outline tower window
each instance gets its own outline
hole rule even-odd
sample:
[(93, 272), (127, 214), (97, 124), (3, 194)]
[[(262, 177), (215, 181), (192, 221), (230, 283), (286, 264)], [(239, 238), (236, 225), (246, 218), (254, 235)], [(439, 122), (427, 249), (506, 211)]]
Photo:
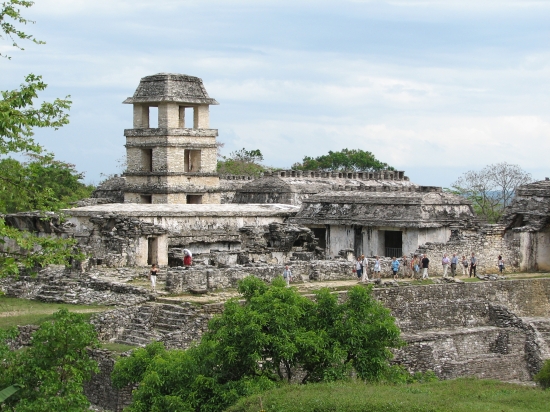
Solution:
[(201, 150), (194, 150), (186, 149), (184, 152), (184, 172), (199, 172), (201, 167)]
[(187, 194), (186, 199), (187, 204), (202, 204), (202, 195), (188, 195)]
[(142, 162), (142, 170), (148, 172), (152, 172), (153, 170), (153, 160), (152, 149), (142, 149), (142, 154), (141, 158)]

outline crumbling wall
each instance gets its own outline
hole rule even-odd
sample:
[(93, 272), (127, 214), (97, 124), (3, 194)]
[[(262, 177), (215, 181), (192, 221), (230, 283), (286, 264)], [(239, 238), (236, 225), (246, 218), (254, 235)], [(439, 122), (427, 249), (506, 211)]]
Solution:
[(455, 252), (459, 258), (459, 264), (457, 267), (457, 272), (462, 274), (461, 264), (462, 256), (466, 256), (469, 260), (473, 252), (478, 260), (477, 267), (477, 274), (498, 273), (498, 256), (501, 255), (505, 262), (505, 272), (512, 272), (520, 270), (520, 254), (519, 241), (513, 237), (505, 235), (505, 229), (503, 225), (485, 225), (480, 227), (478, 231), (468, 230), (452, 229), (449, 241), (445, 243), (426, 243), (422, 245), (416, 250), (415, 254), (427, 254), (430, 261), (430, 266), (429, 271), (430, 275), (439, 275), (444, 272), (440, 261), (446, 253), (450, 259)]
[[(408, 346), (395, 351), (395, 362), (404, 365), (412, 372), (432, 370), (443, 380), (462, 376), (473, 376), (506, 380), (530, 381), (545, 359), (550, 358), (550, 318), (550, 278), (479, 283), (458, 283), (373, 289), (374, 297), (390, 309)], [(116, 316), (110, 316), (105, 313), (95, 316), (94, 322), (106, 335), (117, 342), (144, 345), (153, 340), (164, 341), (169, 348), (186, 348), (205, 332), (209, 318), (223, 310), (223, 304), (197, 305), (183, 304), (146, 304), (135, 309), (135, 316), (125, 318), (126, 322), (115, 321)], [(100, 315), (105, 319), (103, 326), (98, 326)], [(339, 292), (341, 300), (346, 298), (346, 292)]]
[[(93, 216), (89, 218), (72, 218), (68, 220), (78, 227), (73, 231), (79, 246), (90, 258), (92, 264), (98, 260), (104, 265), (111, 267), (134, 266), (143, 266), (147, 264), (147, 251), (146, 238), (151, 237), (164, 237), (167, 233), (166, 229), (158, 225), (133, 217), (113, 213)], [(159, 258), (164, 257), (167, 261), (167, 251), (163, 254), (159, 253)]]
[[(41, 301), (77, 304), (112, 305), (130, 306), (146, 302), (154, 298), (150, 290), (125, 283), (126, 278), (118, 281), (114, 277), (110, 280), (100, 276), (98, 272), (93, 271), (88, 273), (84, 273), (67, 269), (62, 266), (49, 266), (33, 276), (23, 274), (18, 277), (8, 277), (0, 279), (0, 289), (8, 296)], [(140, 276), (138, 271), (133, 277)]]

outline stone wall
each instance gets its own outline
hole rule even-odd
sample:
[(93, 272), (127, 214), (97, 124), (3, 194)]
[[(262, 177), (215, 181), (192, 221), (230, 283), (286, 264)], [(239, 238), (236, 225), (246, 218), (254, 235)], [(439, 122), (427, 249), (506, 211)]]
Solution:
[[(430, 269), (428, 273), (440, 275), (443, 271), (441, 261), (443, 254), (447, 254), (451, 258), (453, 253), (456, 253), (460, 261), (463, 255), (469, 259), (474, 252), (478, 260), (477, 268), (477, 272), (481, 274), (493, 274), (498, 272), (497, 258), (501, 254), (505, 262), (505, 272), (514, 272), (519, 270), (520, 261), (519, 246), (519, 241), (510, 236), (505, 236), (505, 227), (501, 225), (483, 225), (476, 231), (472, 231), (455, 229), (451, 231), (451, 236), (448, 242), (444, 243), (426, 243), (420, 246), (415, 253), (418, 254), (427, 254), (430, 260)], [(462, 274), (460, 265), (456, 269)]]
[(84, 393), (92, 405), (96, 405), (106, 410), (116, 412), (122, 411), (124, 407), (128, 406), (131, 402), (133, 389), (131, 386), (121, 389), (114, 388), (111, 382), (111, 374), (118, 356), (128, 356), (125, 353), (118, 355), (108, 350), (96, 349), (91, 352), (91, 357), (98, 362), (99, 373), (93, 375), (90, 381), (84, 383)]
[[(544, 359), (550, 358), (550, 278), (479, 283), (459, 283), (374, 289), (374, 296), (390, 309), (408, 345), (396, 351), (395, 362), (405, 365), (411, 372), (434, 370), (439, 377), (444, 379), (462, 376), (474, 376), (507, 380), (528, 381), (538, 371)], [(151, 303), (137, 307), (133, 314), (127, 311), (110, 314), (106, 312), (95, 316), (93, 321), (103, 338), (116, 342), (143, 345), (155, 340), (163, 341), (169, 348), (187, 348), (193, 341), (198, 340), (206, 329), (209, 318), (223, 310), (223, 304), (195, 305), (189, 303), (175, 304), (157, 304)], [(345, 300), (346, 292), (341, 292), (341, 298)]]
[(120, 272), (113, 270), (103, 272), (93, 271), (85, 274), (79, 271), (73, 271), (62, 266), (51, 266), (32, 276), (23, 274), (17, 278), (9, 277), (0, 279), (0, 289), (8, 296), (50, 302), (55, 302), (77, 304), (112, 305), (133, 306), (154, 299), (154, 297), (148, 289), (127, 284), (127, 280), (144, 275), (142, 270), (121, 269)]

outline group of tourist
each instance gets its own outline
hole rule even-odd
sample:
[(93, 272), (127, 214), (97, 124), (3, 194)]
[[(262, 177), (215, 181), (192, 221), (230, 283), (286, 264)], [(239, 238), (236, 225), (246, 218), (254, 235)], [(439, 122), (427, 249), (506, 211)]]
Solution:
[[(405, 255), (399, 260), (393, 256), (390, 266), (393, 274), (393, 278), (397, 280), (400, 275), (404, 278), (429, 279), (429, 270), (430, 260), (427, 254), (414, 255), (411, 259)], [(462, 269), (462, 275), (476, 278), (477, 272), (478, 259), (473, 252), (468, 259), (464, 254), (461, 259), (454, 252), (450, 259), (445, 253), (441, 261), (443, 272), (443, 277), (447, 277), (450, 268), (450, 276), (455, 278), (459, 265)], [(369, 263), (364, 254), (356, 258), (353, 270), (360, 281), (365, 281), (369, 279), (368, 275)], [(379, 257), (375, 255), (372, 270), (372, 279), (381, 278), (381, 262)], [(500, 254), (497, 259), (497, 263), (500, 273), (505, 270), (504, 260)]]

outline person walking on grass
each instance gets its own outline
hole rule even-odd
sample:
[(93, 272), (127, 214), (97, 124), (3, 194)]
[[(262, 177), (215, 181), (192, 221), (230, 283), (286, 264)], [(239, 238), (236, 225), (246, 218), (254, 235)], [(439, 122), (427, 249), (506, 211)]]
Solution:
[(403, 255), (401, 262), (402, 275), (403, 279), (409, 274), (410, 270), (410, 263), (407, 256), (405, 255)]
[(355, 264), (355, 270), (358, 280), (361, 281), (362, 279), (363, 273), (363, 269), (362, 260), (360, 256), (358, 256), (356, 261)]
[(469, 264), (468, 260), (464, 254), (462, 257), (462, 275), (465, 276), (468, 274), (468, 268)]
[(288, 265), (286, 265), (284, 270), (283, 273), (283, 278), (285, 279), (287, 287), (289, 287), (292, 280), (292, 273)]
[(473, 277), (476, 277), (476, 270), (478, 261), (474, 253), (471, 254), (470, 263), (470, 268), (469, 277), (472, 277), (472, 273), (473, 273)]
[(157, 273), (159, 270), (158, 265), (156, 264), (152, 264), (152, 265), (149, 276), (150, 277), (151, 287), (153, 291), (156, 291), (156, 287)]
[(375, 256), (375, 260), (373, 268), (373, 279), (377, 278), (380, 279), (381, 279), (381, 264), (380, 260), (378, 256)]
[(411, 269), (413, 273), (411, 276), (412, 277), (417, 280), (420, 276), (419, 271), (420, 273), (420, 260), (418, 256), (416, 255), (414, 255), (414, 257), (411, 262)]
[(455, 277), (458, 263), (459, 260), (456, 254), (457, 253), (453, 253), (453, 257), (451, 259), (451, 276), (454, 277)]
[(500, 274), (502, 274), (505, 267), (504, 266), (504, 261), (501, 255), (499, 255), (498, 258), (498, 265)]
[(421, 261), (422, 267), (422, 279), (429, 279), (428, 271), (429, 265), (429, 260), (427, 255), (424, 255), (424, 256)]
[(450, 260), (447, 255), (445, 253), (442, 259), (443, 273), (443, 277), (447, 277), (447, 272), (450, 264)]
[(392, 269), (394, 281), (398, 279), (398, 273), (400, 265), (398, 259), (397, 261), (396, 257), (392, 257), (391, 267)]
[(363, 278), (361, 279), (363, 282), (368, 281), (368, 260), (365, 256), (364, 254), (361, 255), (363, 274)]

